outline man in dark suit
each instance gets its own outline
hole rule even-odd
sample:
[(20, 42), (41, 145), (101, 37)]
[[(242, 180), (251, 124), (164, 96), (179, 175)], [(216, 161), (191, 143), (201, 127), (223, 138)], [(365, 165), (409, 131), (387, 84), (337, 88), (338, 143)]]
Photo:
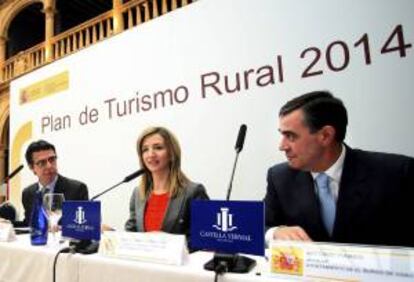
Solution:
[(46, 141), (41, 140), (30, 143), (25, 155), (29, 167), (38, 178), (38, 182), (31, 185), (25, 188), (22, 193), (22, 201), (24, 208), (25, 217), (22, 225), (28, 225), (30, 221), (30, 217), (36, 191), (40, 190), (44, 193), (62, 193), (65, 200), (88, 200), (88, 190), (85, 184), (76, 180), (70, 179), (58, 174), (57, 165), (57, 158), (55, 146)]
[(284, 151), (288, 161), (269, 168), (267, 179), (268, 184), (265, 198), (266, 220), (266, 239), (299, 240), (385, 245), (414, 246), (414, 234), (410, 218), (413, 214), (414, 188), (414, 158), (399, 155), (364, 151), (350, 148), (343, 143), (346, 134), (347, 118), (347, 111), (341, 100), (334, 97), (328, 92), (321, 91), (304, 94), (286, 103), (279, 112), (279, 130), (282, 135), (280, 150)]

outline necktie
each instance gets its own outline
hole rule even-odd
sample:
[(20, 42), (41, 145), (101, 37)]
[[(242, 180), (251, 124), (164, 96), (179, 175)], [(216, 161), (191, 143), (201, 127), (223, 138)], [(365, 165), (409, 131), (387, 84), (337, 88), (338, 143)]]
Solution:
[(44, 187), (43, 187), (42, 191), (42, 195), (44, 195), (50, 193), (50, 189), (46, 186)]
[(334, 224), (336, 209), (336, 204), (333, 196), (330, 189), (329, 184), (329, 177), (325, 173), (321, 173), (315, 178), (317, 185), (318, 191), (318, 195), (320, 203), (322, 219), (327, 231), (328, 231), (329, 235), (332, 235), (333, 228)]
[(45, 186), (43, 187), (42, 187), (41, 191), (42, 199), (44, 200), (45, 197), (44, 196), (49, 193), (50, 193), (50, 189), (46, 186)]

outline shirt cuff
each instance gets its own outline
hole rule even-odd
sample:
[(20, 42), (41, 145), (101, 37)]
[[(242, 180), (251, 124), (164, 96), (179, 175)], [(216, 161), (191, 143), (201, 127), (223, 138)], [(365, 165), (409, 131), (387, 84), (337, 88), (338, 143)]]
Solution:
[(273, 236), (274, 232), (278, 229), (278, 226), (274, 227), (272, 227), (267, 230), (265, 234), (265, 242), (268, 247), (270, 242), (273, 238)]

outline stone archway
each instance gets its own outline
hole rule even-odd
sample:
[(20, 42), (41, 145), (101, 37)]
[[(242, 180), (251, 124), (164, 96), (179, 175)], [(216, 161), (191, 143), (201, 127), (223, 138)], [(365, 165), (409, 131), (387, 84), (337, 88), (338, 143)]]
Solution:
[(16, 0), (18, 1), (13, 1), (11, 5), (5, 8), (3, 12), (2, 19), (0, 22), (0, 35), (6, 36), (10, 24), (17, 14), (25, 8), (30, 5), (35, 3), (39, 3), (43, 4), (44, 1), (40, 0)]
[(11, 23), (18, 13), (19, 13), (28, 6), (35, 3), (41, 3), (44, 7), (44, 1), (40, 0), (17, 0), (9, 3), (12, 3), (3, 8), (0, 14), (0, 65), (5, 60), (6, 54), (6, 43), (8, 39), (8, 30)]

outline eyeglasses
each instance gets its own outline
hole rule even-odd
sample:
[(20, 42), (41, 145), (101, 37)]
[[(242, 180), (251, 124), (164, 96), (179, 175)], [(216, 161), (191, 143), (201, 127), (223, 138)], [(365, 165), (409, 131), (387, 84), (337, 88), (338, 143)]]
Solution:
[(37, 166), (41, 168), (42, 168), (46, 167), (47, 163), (52, 164), (52, 165), (56, 163), (57, 157), (56, 155), (52, 156), (51, 156), (46, 159), (39, 160), (34, 163)]

